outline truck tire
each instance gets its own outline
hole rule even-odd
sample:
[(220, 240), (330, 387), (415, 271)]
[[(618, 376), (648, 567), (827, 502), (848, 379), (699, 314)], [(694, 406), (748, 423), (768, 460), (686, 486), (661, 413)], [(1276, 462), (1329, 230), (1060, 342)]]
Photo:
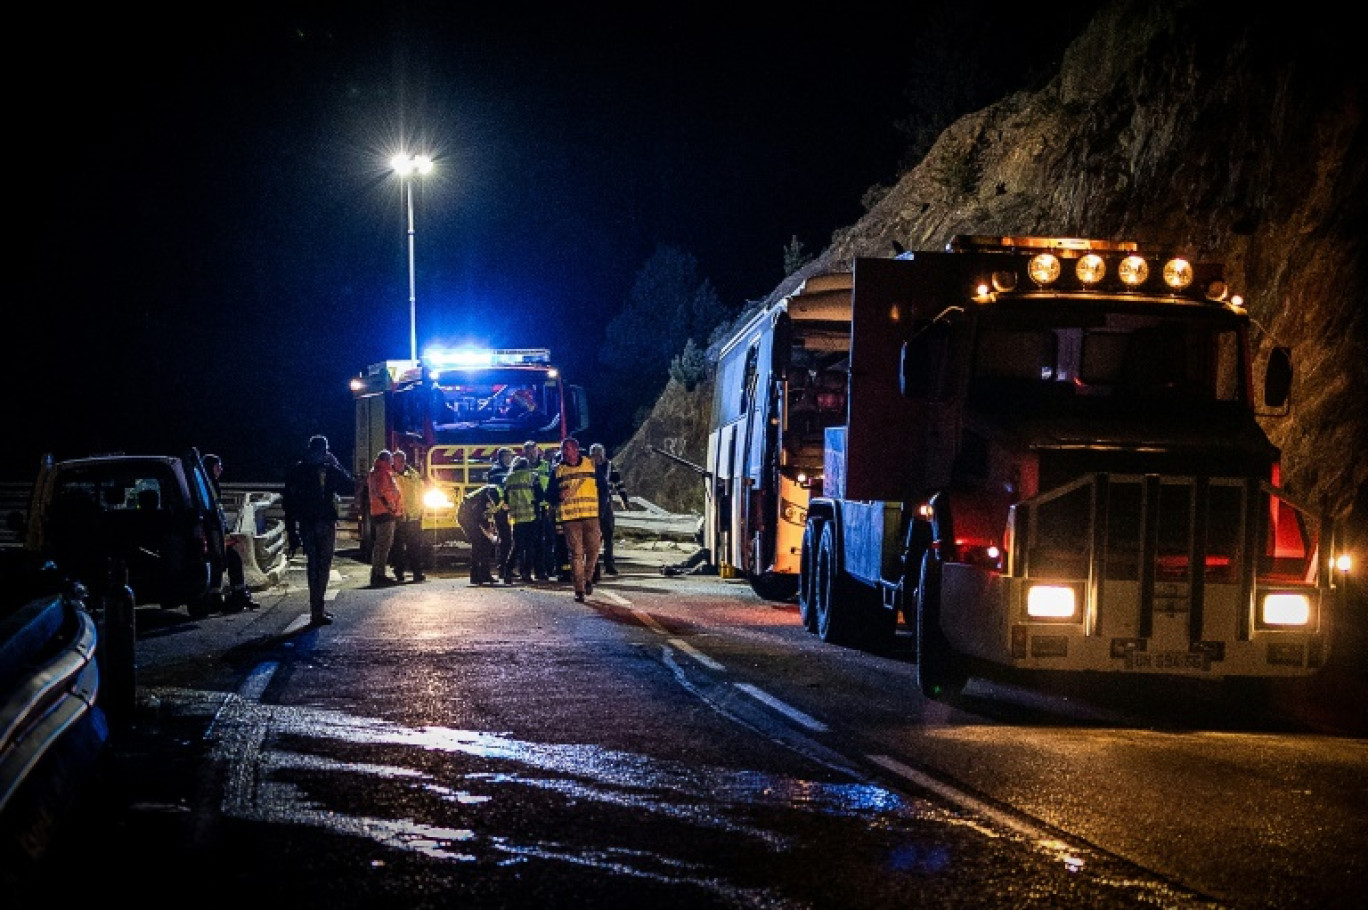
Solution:
[(923, 557), (917, 596), (917, 678), (919, 689), (926, 698), (939, 699), (953, 696), (960, 693), (968, 681), (968, 662), (964, 655), (958, 653), (946, 638), (940, 624), (941, 564), (933, 552), (928, 551)]
[(835, 522), (828, 521), (823, 523), (820, 536), (814, 578), (814, 589), (817, 606), (817, 633), (823, 642), (845, 645), (857, 644), (861, 638), (863, 617), (856, 598), (852, 597), (849, 580), (844, 571), (838, 553)]
[(815, 568), (821, 530), (821, 521), (809, 520), (805, 525), (800, 558), (799, 588), (798, 597), (800, 619), (808, 632), (816, 634), (818, 629), (817, 614), (817, 599), (815, 585)]

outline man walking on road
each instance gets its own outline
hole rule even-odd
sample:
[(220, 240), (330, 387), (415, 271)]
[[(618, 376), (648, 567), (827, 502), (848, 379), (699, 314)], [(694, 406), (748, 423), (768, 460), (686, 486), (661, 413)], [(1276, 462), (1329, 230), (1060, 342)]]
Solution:
[(337, 503), (340, 497), (354, 495), (354, 480), (342, 467), (330, 450), (327, 438), (321, 434), (309, 438), (307, 452), (287, 471), (283, 501), (288, 543), (288, 554), (292, 557), (301, 545), (305, 551), (311, 620), (314, 625), (324, 625), (333, 622), (333, 616), (324, 610), (325, 596), (336, 546)]
[(552, 472), (548, 491), (548, 500), (555, 505), (569, 555), (576, 601), (583, 602), (587, 594), (592, 594), (592, 576), (601, 543), (596, 475), (594, 461), (581, 455), (578, 440), (567, 436), (561, 443), (561, 457)]

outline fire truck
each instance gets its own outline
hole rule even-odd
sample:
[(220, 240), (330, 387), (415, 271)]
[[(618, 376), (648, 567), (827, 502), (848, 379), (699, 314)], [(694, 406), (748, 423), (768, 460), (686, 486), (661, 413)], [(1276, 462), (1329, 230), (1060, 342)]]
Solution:
[(586, 431), (590, 417), (584, 388), (564, 382), (547, 349), (428, 349), (419, 360), (390, 360), (370, 365), (350, 383), (356, 407), (356, 443), (352, 468), (358, 484), (355, 502), (362, 552), (367, 555), (372, 538), (365, 480), (378, 452), (403, 448), (424, 480), (422, 527), (424, 547), (437, 547), (465, 539), (456, 520), (456, 507), (467, 492), (485, 483), (497, 449), (505, 445), (518, 451), (525, 441), (534, 441), (546, 452), (554, 451), (565, 437)]
[(1255, 401), (1252, 319), (1225, 282), (1223, 267), (1123, 242), (1066, 238), (957, 236), (942, 250), (854, 260), (851, 270), (816, 276), (737, 330), (720, 351), (707, 465), (712, 484), (704, 538), (723, 576), (746, 578), (762, 598), (798, 601), (800, 621), (824, 641), (862, 646), (890, 640), (900, 619), (915, 638), (919, 686), (930, 697), (957, 693), (973, 674), (1001, 668), (1255, 679), (1312, 675), (1326, 663), (1337, 582), (1327, 530), (1312, 511), (1279, 487), (1280, 455), (1255, 418), (1288, 414), (1293, 371), (1288, 349), (1273, 345), (1263, 359), (1262, 403)]

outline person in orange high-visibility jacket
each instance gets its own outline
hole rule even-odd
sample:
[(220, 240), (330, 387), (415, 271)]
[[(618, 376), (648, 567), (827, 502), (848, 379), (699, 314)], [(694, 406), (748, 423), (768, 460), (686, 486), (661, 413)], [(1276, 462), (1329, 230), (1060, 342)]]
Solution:
[(567, 436), (562, 442), (560, 459), (552, 472), (547, 492), (548, 500), (557, 508), (557, 519), (562, 529), (569, 554), (576, 601), (582, 602), (587, 594), (592, 594), (592, 575), (601, 544), (601, 532), (599, 522), (599, 501), (595, 466), (592, 460), (581, 455), (578, 440)]
[(402, 519), (404, 511), (402, 492), (393, 473), (392, 453), (388, 450), (382, 450), (377, 454), (372, 468), (367, 477), (370, 520), (373, 532), (370, 583), (372, 587), (388, 586), (398, 583), (386, 575), (388, 560), (398, 521)]

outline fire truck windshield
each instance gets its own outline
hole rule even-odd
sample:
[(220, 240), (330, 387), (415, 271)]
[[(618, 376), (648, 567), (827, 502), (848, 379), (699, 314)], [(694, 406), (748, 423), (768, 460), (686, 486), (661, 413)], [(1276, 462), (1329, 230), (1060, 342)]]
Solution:
[(523, 373), (516, 375), (491, 375), (486, 372), (467, 375), (455, 372), (441, 374), (429, 385), (430, 409), (433, 431), (437, 442), (455, 441), (457, 437), (468, 439), (471, 433), (501, 435), (510, 431), (535, 435), (540, 430), (558, 425), (560, 409), (559, 387), (555, 382)]

